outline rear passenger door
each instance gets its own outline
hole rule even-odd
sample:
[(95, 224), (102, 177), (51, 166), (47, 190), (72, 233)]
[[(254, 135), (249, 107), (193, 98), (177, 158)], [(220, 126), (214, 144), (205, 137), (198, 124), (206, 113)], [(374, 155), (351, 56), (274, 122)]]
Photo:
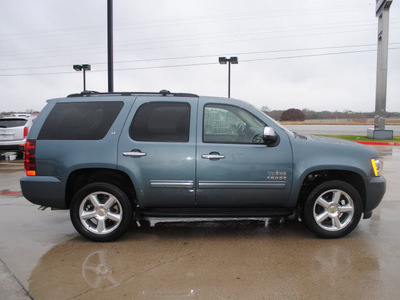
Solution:
[(142, 208), (165, 208), (172, 207), (189, 208), (194, 207), (195, 201), (194, 185), (195, 175), (195, 147), (197, 103), (197, 99), (174, 97), (167, 101), (165, 97), (138, 97), (133, 106), (121, 135), (118, 148), (118, 168), (130, 175), (134, 183), (137, 197)]

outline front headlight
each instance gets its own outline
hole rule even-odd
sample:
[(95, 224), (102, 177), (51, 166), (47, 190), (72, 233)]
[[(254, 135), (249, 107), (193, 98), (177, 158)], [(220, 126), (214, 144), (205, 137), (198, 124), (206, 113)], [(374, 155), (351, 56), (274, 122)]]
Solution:
[(378, 158), (373, 158), (372, 160), (371, 158), (372, 169), (373, 167), (374, 176), (381, 176), (382, 169), (383, 165), (383, 162)]

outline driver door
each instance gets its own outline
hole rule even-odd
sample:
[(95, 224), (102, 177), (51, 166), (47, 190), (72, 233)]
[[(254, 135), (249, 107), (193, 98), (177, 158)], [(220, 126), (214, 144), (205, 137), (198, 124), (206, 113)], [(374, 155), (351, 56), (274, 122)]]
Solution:
[(266, 124), (249, 111), (237, 106), (225, 103), (221, 104), (207, 103), (200, 103), (199, 114), (203, 114), (198, 120), (203, 120), (201, 126), (198, 126), (196, 202), (197, 207), (207, 208), (226, 207), (234, 208), (247, 207), (258, 208), (273, 207), (282, 207), (286, 204), (290, 191), (292, 172), (292, 157), (289, 139), (283, 132), (278, 133), (280, 137), (280, 143), (273, 147), (268, 147), (261, 137)]

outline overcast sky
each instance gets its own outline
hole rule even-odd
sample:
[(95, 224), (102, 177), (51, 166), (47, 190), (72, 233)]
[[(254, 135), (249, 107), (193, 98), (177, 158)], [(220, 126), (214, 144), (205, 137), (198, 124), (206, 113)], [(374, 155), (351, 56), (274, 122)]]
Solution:
[[(245, 100), (258, 107), (266, 106), (272, 109), (300, 109), (366, 112), (375, 111), (377, 28), (377, 19), (375, 15), (376, 0), (289, 0), (283, 1), (247, 0), (114, 0), (114, 91), (158, 91), (164, 88), (174, 92), (187, 92), (210, 96), (227, 96), (227, 66), (217, 64), (219, 56), (238, 56), (240, 64), (231, 66), (231, 97)], [(24, 111), (28, 109), (41, 110), (49, 98), (55, 98), (82, 91), (83, 87), (82, 72), (73, 71), (72, 64), (91, 64), (92, 70), (86, 74), (88, 90), (107, 91), (107, 0), (0, 0), (0, 111)], [(400, 111), (400, 0), (394, 0), (390, 10), (389, 51), (387, 111)]]

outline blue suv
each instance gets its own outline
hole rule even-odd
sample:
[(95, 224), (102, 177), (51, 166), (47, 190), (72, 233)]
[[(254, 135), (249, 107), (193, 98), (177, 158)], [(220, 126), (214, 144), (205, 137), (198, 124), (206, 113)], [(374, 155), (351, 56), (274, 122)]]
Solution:
[(288, 130), (246, 102), (232, 99), (199, 96), (162, 90), (158, 93), (107, 93), (85, 92), (58, 99), (49, 100), (30, 131), (25, 147), (25, 163), (26, 175), (20, 180), (24, 197), (33, 203), (46, 207), (69, 210), (72, 223), (81, 235), (94, 241), (111, 241), (120, 237), (131, 226), (133, 219), (139, 222), (148, 218), (217, 218), (284, 217), (296, 214), (314, 234), (326, 238), (338, 238), (350, 233), (362, 218), (369, 218), (382, 199), (386, 188), (386, 181), (381, 175), (381, 163), (377, 151), (370, 147), (347, 141), (322, 137), (299, 135)]

